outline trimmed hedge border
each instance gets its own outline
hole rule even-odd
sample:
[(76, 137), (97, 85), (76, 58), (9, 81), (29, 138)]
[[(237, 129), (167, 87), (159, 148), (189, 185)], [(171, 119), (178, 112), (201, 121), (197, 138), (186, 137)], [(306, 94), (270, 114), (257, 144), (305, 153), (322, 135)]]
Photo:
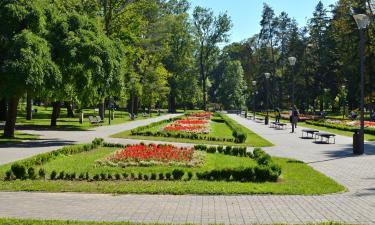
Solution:
[[(359, 130), (359, 128), (355, 127), (351, 127), (347, 125), (334, 124), (325, 122), (323, 121), (306, 121), (306, 124), (312, 125), (325, 127), (339, 130), (353, 132), (354, 134), (354, 132)], [(365, 128), (364, 131), (365, 134), (375, 135), (375, 129), (373, 128)]]
[(235, 141), (237, 143), (243, 143), (246, 141), (247, 137), (247, 132), (244, 127), (236, 122), (229, 118), (225, 115), (221, 113), (217, 113), (218, 116), (220, 116), (232, 131), (233, 133), (232, 135), (236, 138)]
[(159, 131), (155, 132), (149, 131), (144, 131), (146, 130), (156, 126), (173, 122), (182, 118), (184, 116), (180, 116), (178, 117), (169, 119), (149, 124), (150, 125), (143, 126), (130, 130), (132, 136), (146, 136), (165, 137), (180, 138), (184, 139), (199, 140), (215, 141), (222, 142), (238, 142), (235, 139), (231, 138), (224, 138), (212, 137), (204, 135), (192, 133), (173, 132)]
[(12, 164), (10, 170), (6, 171), (5, 180), (8, 181), (19, 179), (23, 180), (27, 179), (36, 180), (34, 179), (64, 180), (92, 181), (125, 180), (141, 180), (145, 181), (152, 180), (183, 180), (187, 181), (192, 179), (195, 175), (198, 180), (217, 181), (258, 182), (276, 182), (281, 173), (281, 167), (272, 161), (271, 156), (258, 147), (252, 152), (247, 152), (246, 147), (216, 146), (196, 145), (194, 148), (198, 151), (205, 151), (214, 154), (222, 154), (240, 157), (249, 157), (253, 159), (257, 162), (257, 166), (242, 168), (226, 168), (218, 170), (217, 169), (201, 172), (194, 173), (188, 170), (180, 169), (175, 169), (171, 172), (167, 172), (144, 174), (140, 172), (138, 174), (130, 173), (116, 174), (106, 173), (95, 174), (83, 173), (77, 174), (76, 172), (68, 173), (64, 171), (51, 171), (48, 177), (44, 168), (40, 168), (38, 173), (33, 166), (39, 166), (54, 159), (59, 156), (64, 155), (72, 155), (90, 151), (96, 149), (101, 146), (106, 147), (115, 147), (122, 148), (126, 146), (121, 144), (106, 143), (101, 139), (95, 139), (91, 144), (68, 146), (48, 153), (44, 153), (22, 161)]

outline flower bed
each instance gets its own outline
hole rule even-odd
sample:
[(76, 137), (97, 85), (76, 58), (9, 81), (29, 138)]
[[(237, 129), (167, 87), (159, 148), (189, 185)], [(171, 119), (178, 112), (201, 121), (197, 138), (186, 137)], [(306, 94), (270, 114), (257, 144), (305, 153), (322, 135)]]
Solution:
[(198, 166), (203, 164), (204, 158), (204, 154), (195, 151), (194, 148), (180, 148), (170, 145), (157, 145), (153, 144), (147, 145), (140, 144), (138, 145), (130, 145), (121, 150), (117, 151), (113, 154), (105, 159), (96, 162), (100, 165), (104, 165), (125, 167), (132, 166), (143, 166), (166, 165), (172, 165), (192, 167)]
[(209, 112), (201, 112), (199, 113), (195, 113), (188, 116), (184, 118), (177, 120), (170, 124), (169, 124), (162, 129), (162, 131), (171, 132), (183, 132), (200, 134), (201, 133), (210, 133), (209, 122), (211, 118), (211, 113)]

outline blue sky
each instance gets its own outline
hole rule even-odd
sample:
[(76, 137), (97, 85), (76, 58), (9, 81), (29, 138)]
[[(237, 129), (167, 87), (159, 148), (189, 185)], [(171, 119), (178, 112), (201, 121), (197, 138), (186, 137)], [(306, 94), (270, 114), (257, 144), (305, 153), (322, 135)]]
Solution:
[[(190, 0), (192, 8), (199, 5), (205, 7), (212, 8), (215, 13), (216, 14), (227, 11), (231, 18), (233, 23), (233, 27), (231, 31), (231, 36), (230, 41), (233, 42), (244, 40), (259, 32), (260, 28), (259, 24), (263, 7), (263, 3), (269, 4), (275, 11), (277, 15), (284, 11), (288, 13), (290, 17), (295, 18), (300, 26), (304, 26), (309, 18), (311, 18), (315, 7), (319, 0)], [(322, 0), (323, 4), (327, 7), (331, 4), (333, 4), (338, 0)]]

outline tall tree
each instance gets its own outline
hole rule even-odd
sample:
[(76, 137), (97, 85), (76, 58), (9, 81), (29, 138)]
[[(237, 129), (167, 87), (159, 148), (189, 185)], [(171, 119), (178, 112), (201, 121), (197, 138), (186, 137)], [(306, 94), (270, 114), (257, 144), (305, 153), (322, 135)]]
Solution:
[(210, 70), (210, 64), (217, 48), (217, 44), (228, 41), (228, 33), (232, 26), (229, 16), (225, 13), (218, 16), (214, 16), (213, 12), (209, 9), (201, 7), (196, 7), (193, 13), (193, 17), (195, 29), (195, 37), (199, 45), (198, 50), (197, 59), (198, 63), (201, 82), (203, 95), (203, 109), (207, 111), (207, 85), (208, 77)]

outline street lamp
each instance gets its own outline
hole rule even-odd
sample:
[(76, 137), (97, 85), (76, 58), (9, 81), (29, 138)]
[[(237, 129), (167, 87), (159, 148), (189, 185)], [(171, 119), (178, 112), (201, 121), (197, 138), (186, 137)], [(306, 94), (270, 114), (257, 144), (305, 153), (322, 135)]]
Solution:
[(252, 85), (254, 86), (253, 97), (253, 119), (254, 121), (256, 116), (255, 107), (256, 106), (255, 101), (256, 92), (255, 90), (257, 82), (258, 81), (253, 80), (255, 81), (252, 81)]
[(269, 105), (268, 92), (269, 92), (268, 87), (268, 81), (271, 76), (271, 74), (269, 73), (264, 73), (264, 75), (266, 79), (266, 96), (265, 94), (266, 100), (266, 110), (265, 125), (268, 125), (269, 121), (269, 113), (268, 115), (269, 111), (268, 113), (269, 109)]
[(294, 76), (294, 67), (295, 65), (297, 60), (296, 57), (289, 57), (288, 59), (290, 66), (292, 66), (293, 67), (292, 82), (292, 105), (294, 108), (295, 102), (295, 91)]
[(358, 27), (360, 35), (360, 59), (361, 63), (360, 70), (360, 91), (361, 95), (360, 104), (360, 120), (359, 141), (359, 148), (357, 152), (354, 153), (359, 154), (363, 154), (364, 152), (364, 81), (365, 59), (364, 55), (365, 47), (365, 29), (369, 26), (370, 22), (370, 17), (365, 14), (355, 14), (357, 15), (353, 15)]
[(345, 113), (346, 99), (345, 92), (346, 86), (344, 85), (341, 86), (342, 90), (342, 97), (343, 111), (343, 119), (345, 119)]

